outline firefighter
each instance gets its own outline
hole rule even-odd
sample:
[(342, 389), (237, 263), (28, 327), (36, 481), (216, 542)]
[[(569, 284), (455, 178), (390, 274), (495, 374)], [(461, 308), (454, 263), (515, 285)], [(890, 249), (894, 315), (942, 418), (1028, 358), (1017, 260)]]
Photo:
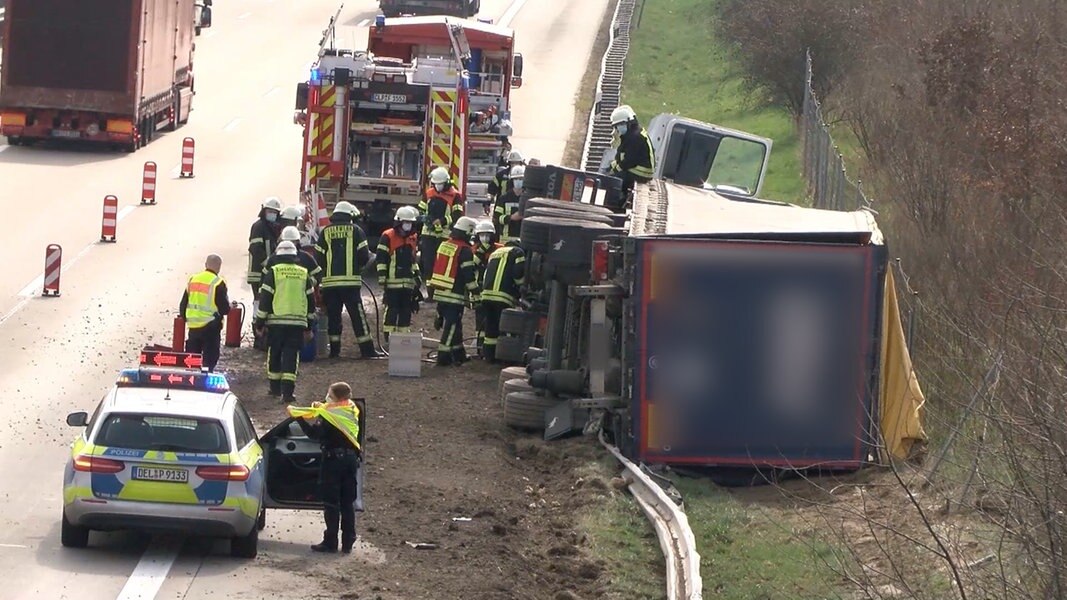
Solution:
[[(483, 219), (476, 224), (472, 242), (474, 251), (477, 282), (484, 288), (483, 278), (489, 256), (502, 246), (496, 239), (496, 230), (492, 221)], [(475, 325), (477, 337), (477, 348), (481, 356), (485, 334), (485, 313), (482, 304), (477, 304), (475, 311)]]
[(383, 302), (385, 306), (385, 322), (384, 329), (387, 340), (390, 332), (410, 332), (413, 311), (417, 310), (421, 284), (419, 265), (416, 259), (418, 238), (415, 228), (419, 212), (411, 206), (402, 206), (396, 211), (394, 227), (385, 231), (380, 238), (377, 248), (375, 261), (379, 284), (383, 289)]
[[(312, 278), (313, 282), (317, 287), (320, 283), (322, 278), (322, 268), (317, 262), (315, 258), (302, 247), (302, 234), (296, 226), (289, 225), (284, 227), (279, 237), (280, 241), (287, 241), (292, 242), (298, 251), (297, 256), (297, 262), (308, 270), (309, 274)], [(278, 262), (277, 253), (267, 261), (262, 273), (265, 276), (269, 268)], [(314, 251), (313, 246), (310, 250)]]
[(315, 249), (317, 262), (324, 270), (320, 287), (322, 299), (327, 311), (327, 323), (331, 358), (339, 357), (341, 348), (342, 320), (342, 308), (347, 310), (363, 358), (377, 358), (383, 355), (374, 346), (361, 294), (362, 282), (361, 273), (371, 260), (369, 245), (364, 232), (354, 221), (360, 214), (354, 205), (342, 201), (337, 203), (330, 218), (330, 223), (321, 232)]
[(355, 504), (357, 499), (358, 471), (361, 459), (359, 437), (359, 408), (351, 398), (351, 386), (343, 381), (331, 385), (324, 402), (314, 402), (311, 407), (287, 407), (289, 415), (294, 418), (308, 437), (319, 442), (322, 453), (319, 470), (319, 489), (324, 508), (325, 529), (322, 542), (310, 547), (314, 552), (333, 553), (337, 552), (339, 528), (341, 540), (341, 552), (349, 554), (356, 540), (355, 517)]
[(180, 301), (179, 314), (184, 318), (189, 330), (186, 346), (188, 352), (202, 355), (203, 365), (213, 372), (219, 360), (223, 319), (230, 309), (226, 283), (220, 274), (222, 258), (213, 254), (207, 257), (203, 271), (191, 277)]
[(267, 366), (270, 396), (282, 396), (288, 402), (293, 402), (300, 355), (304, 342), (309, 341), (315, 322), (313, 290), (313, 282), (307, 270), (298, 263), (296, 246), (290, 240), (279, 243), (276, 253), (278, 262), (269, 269), (262, 282), (258, 308), (254, 316), (253, 328), (262, 334), (265, 327), (268, 346)]
[(500, 196), (495, 203), (494, 212), (494, 219), (500, 228), (500, 241), (505, 242), (518, 238), (520, 234), (522, 216), (519, 210), (520, 197), (523, 189), (523, 181), (526, 167), (522, 165), (517, 165), (510, 169), (508, 191)]
[(477, 278), (474, 255), (470, 242), (476, 223), (472, 218), (464, 216), (457, 219), (451, 231), (450, 238), (440, 244), (435, 259), (431, 278), (427, 285), (435, 290), (437, 298), (437, 319), (434, 326), (442, 329), (438, 350), (437, 361), (438, 366), (460, 365), (468, 360), (463, 343), (462, 318), (465, 306), (469, 302), (477, 304), (480, 290)]
[(278, 219), (277, 225), (283, 229), (290, 226), (299, 228), (300, 224), (303, 219), (305, 212), (303, 205), (296, 205), (294, 206), (287, 206), (282, 210)]
[[(438, 245), (448, 237), (449, 232), (456, 220), (464, 215), (464, 200), (449, 177), (447, 169), (443, 167), (436, 167), (430, 174), (431, 185), (427, 188), (425, 196), (419, 207), (424, 223), (421, 239), (420, 251), (421, 255), (421, 269), (423, 273), (432, 271)], [(428, 292), (432, 299), (433, 290)]]
[(483, 281), (480, 304), (485, 317), (485, 336), (482, 358), (491, 364), (496, 362), (495, 351), (500, 332), (500, 321), (503, 311), (517, 306), (520, 296), (520, 289), (525, 280), (525, 255), (517, 240), (513, 239), (504, 246), (496, 250), (489, 256)]
[(263, 202), (259, 214), (258, 220), (254, 222), (250, 230), (248, 251), (249, 255), (249, 264), (247, 276), (247, 280), (252, 289), (253, 296), (258, 298), (263, 269), (270, 256), (274, 253), (277, 243), (279, 230), (276, 226), (282, 209), (281, 201), (276, 197), (270, 197)]
[(654, 167), (654, 152), (646, 131), (639, 124), (636, 113), (626, 104), (615, 109), (610, 116), (610, 121), (618, 138), (615, 144), (616, 154), (608, 170), (609, 175), (620, 177), (623, 181), (623, 195), (628, 197), (636, 182), (645, 183), (652, 179)]
[[(515, 149), (505, 154), (506, 162), (498, 169), (494, 178), (488, 185), (488, 192), (492, 201), (495, 206), (501, 196), (511, 191), (510, 173), (515, 166), (521, 165), (525, 166), (525, 161), (521, 153)], [(500, 234), (499, 227), (499, 223), (497, 223), (498, 227), (497, 234)]]

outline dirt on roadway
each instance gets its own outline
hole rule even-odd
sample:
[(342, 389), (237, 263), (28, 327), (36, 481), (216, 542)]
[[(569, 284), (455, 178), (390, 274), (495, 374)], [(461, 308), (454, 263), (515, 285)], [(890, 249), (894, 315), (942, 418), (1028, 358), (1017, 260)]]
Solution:
[[(347, 319), (341, 359), (319, 359), (301, 365), (296, 398), (302, 404), (323, 398), (329, 384), (343, 379), (367, 402), (366, 510), (356, 521), (360, 538), (385, 554), (372, 561), (358, 552), (351, 555), (277, 555), (263, 547), (257, 560), (308, 576), (304, 582), (318, 581), (322, 590), (301, 589), (302, 598), (326, 597), (352, 599), (590, 599), (605, 596), (609, 580), (604, 564), (589, 554), (575, 523), (583, 508), (612, 493), (602, 479), (580, 481), (574, 470), (595, 460), (598, 446), (579, 438), (548, 443), (506, 428), (498, 388), (499, 369), (478, 361), (447, 369), (424, 362), (421, 379), (389, 378), (386, 360), (360, 360)], [(221, 366), (231, 377), (233, 390), (248, 408), (261, 435), (285, 417), (283, 402), (266, 394), (265, 353), (246, 347), (224, 352)], [(434, 304), (424, 304), (415, 325), (433, 338)], [(375, 308), (364, 290), (369, 320), (375, 326)], [(465, 334), (473, 335), (472, 313), (466, 312)], [(415, 549), (407, 542), (435, 544), (434, 549)]]

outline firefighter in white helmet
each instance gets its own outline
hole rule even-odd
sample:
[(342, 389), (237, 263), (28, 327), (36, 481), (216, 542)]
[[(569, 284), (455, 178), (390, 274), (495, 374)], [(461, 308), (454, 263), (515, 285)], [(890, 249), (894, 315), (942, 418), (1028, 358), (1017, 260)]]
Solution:
[(336, 204), (328, 226), (322, 230), (315, 248), (317, 263), (323, 267), (323, 276), (320, 288), (322, 299), (327, 311), (327, 324), (331, 358), (339, 357), (341, 348), (342, 320), (342, 308), (348, 312), (362, 358), (376, 358), (382, 356), (374, 344), (362, 299), (362, 272), (369, 264), (371, 256), (367, 239), (363, 230), (354, 220), (360, 215), (355, 206), (345, 201)]
[(520, 198), (524, 188), (524, 179), (526, 167), (522, 165), (516, 165), (510, 170), (508, 191), (500, 196), (495, 203), (493, 212), (494, 220), (500, 230), (499, 241), (506, 242), (519, 237), (522, 217), (519, 211)]
[(478, 304), (480, 292), (473, 249), (469, 243), (477, 222), (466, 216), (457, 219), (451, 230), (450, 238), (439, 245), (428, 286), (435, 291), (438, 316), (434, 326), (442, 329), (436, 362), (440, 366), (459, 365), (469, 360), (463, 344), (462, 316), (467, 303)]
[[(430, 176), (430, 185), (427, 189), (424, 198), (418, 208), (424, 223), (420, 242), (421, 268), (424, 273), (432, 270), (432, 263), (439, 244), (448, 237), (453, 224), (464, 215), (464, 199), (450, 178), (448, 170), (440, 165), (432, 170)], [(432, 289), (429, 296), (433, 295)]]
[(613, 145), (615, 149), (615, 156), (608, 170), (608, 174), (623, 179), (623, 194), (628, 197), (636, 182), (644, 183), (650, 181), (653, 176), (655, 157), (651, 142), (646, 132), (639, 123), (635, 112), (629, 105), (621, 105), (613, 111), (610, 118), (613, 129)]
[(281, 200), (276, 197), (269, 197), (262, 203), (258, 218), (251, 227), (249, 237), (249, 265), (247, 273), (247, 280), (252, 288), (253, 295), (258, 297), (259, 288), (263, 269), (268, 259), (274, 252), (278, 239), (280, 228), (277, 224), (282, 208)]
[(383, 233), (378, 243), (375, 261), (379, 285), (383, 290), (383, 302), (385, 306), (384, 329), (387, 339), (390, 332), (410, 332), (411, 328), (412, 313), (418, 311), (418, 303), (421, 298), (420, 289), (422, 285), (417, 257), (418, 232), (414, 231), (419, 212), (413, 207), (403, 205), (395, 213), (394, 226)]
[[(306, 268), (315, 283), (317, 287), (321, 280), (322, 276), (322, 269), (312, 254), (314, 250), (313, 246), (305, 248), (301, 245), (302, 235), (299, 229), (295, 226), (290, 225), (283, 228), (279, 240), (292, 242), (298, 251), (297, 258), (298, 264)], [(277, 253), (268, 260), (263, 272), (265, 277), (268, 269), (277, 263)]]
[[(472, 242), (474, 251), (477, 279), (480, 286), (484, 289), (484, 276), (489, 257), (494, 251), (503, 246), (497, 241), (496, 228), (491, 220), (487, 219), (476, 222)], [(477, 338), (477, 347), (479, 358), (483, 356), (482, 352), (485, 335), (485, 314), (482, 306), (479, 302), (475, 307), (475, 326)]]
[(290, 226), (299, 227), (304, 218), (305, 212), (305, 207), (299, 204), (284, 207), (279, 216), (277, 224), (283, 229)]
[(300, 350), (309, 339), (315, 323), (315, 309), (313, 295), (313, 281), (305, 268), (298, 263), (296, 246), (290, 241), (279, 242), (276, 252), (277, 262), (268, 270), (261, 287), (258, 306), (254, 316), (253, 329), (268, 340), (267, 370), (270, 394), (274, 396), (282, 396), (285, 402), (294, 402)]
[[(517, 166), (526, 164), (524, 157), (518, 150), (512, 150), (506, 154), (507, 163), (499, 169), (498, 169), (494, 178), (488, 185), (488, 191), (491, 199), (494, 205), (498, 202), (499, 198), (511, 190), (511, 171)], [(497, 233), (500, 233), (499, 228)]]

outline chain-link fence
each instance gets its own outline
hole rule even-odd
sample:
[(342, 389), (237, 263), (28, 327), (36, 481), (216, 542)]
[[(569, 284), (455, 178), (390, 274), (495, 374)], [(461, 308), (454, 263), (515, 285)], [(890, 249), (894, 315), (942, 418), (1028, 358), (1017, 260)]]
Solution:
[(860, 185), (854, 182), (847, 176), (843, 157), (834, 142), (829, 129), (823, 118), (820, 104), (817, 98), (812, 84), (813, 76), (811, 56), (808, 52), (806, 63), (806, 85), (801, 123), (801, 134), (803, 146), (803, 165), (808, 194), (813, 200), (814, 208), (837, 210), (855, 210), (870, 206), (870, 202), (865, 196)]

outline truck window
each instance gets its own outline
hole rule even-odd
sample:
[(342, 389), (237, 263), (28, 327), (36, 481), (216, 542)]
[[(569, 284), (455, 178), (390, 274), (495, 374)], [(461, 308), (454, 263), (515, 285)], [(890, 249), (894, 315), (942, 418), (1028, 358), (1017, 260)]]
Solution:
[(755, 194), (765, 157), (765, 147), (761, 144), (748, 140), (728, 136), (722, 138), (706, 181), (710, 187), (725, 186), (742, 190), (749, 195)]

